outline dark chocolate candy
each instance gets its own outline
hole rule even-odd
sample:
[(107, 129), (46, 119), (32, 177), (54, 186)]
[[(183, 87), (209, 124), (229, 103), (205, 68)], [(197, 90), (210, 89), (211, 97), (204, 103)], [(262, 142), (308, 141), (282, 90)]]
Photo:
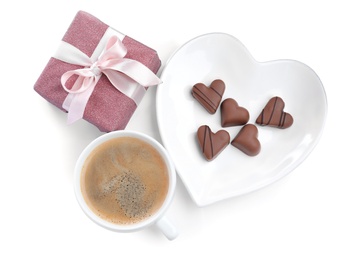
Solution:
[(247, 123), (249, 119), (249, 114), (248, 110), (243, 107), (239, 106), (238, 105), (237, 101), (231, 98), (228, 98), (223, 101), (221, 105), (221, 123), (222, 127), (228, 127), (232, 126), (243, 125)]
[(197, 135), (199, 145), (206, 160), (210, 161), (216, 158), (227, 146), (230, 142), (230, 136), (228, 132), (224, 130), (219, 130), (218, 132), (214, 133), (211, 131), (210, 127), (206, 125), (203, 125), (198, 128)]
[(276, 96), (270, 99), (256, 120), (256, 123), (263, 126), (270, 126), (277, 127), (283, 129), (290, 127), (293, 123), (293, 118), (290, 114), (283, 111), (285, 104), (282, 98)]
[(260, 153), (261, 147), (260, 143), (258, 139), (258, 130), (256, 126), (252, 124), (248, 124), (244, 126), (243, 126), (237, 135), (232, 141), (231, 144), (246, 154), (250, 156), (254, 156)]
[(225, 85), (223, 81), (219, 79), (213, 81), (209, 87), (208, 87), (202, 83), (199, 83), (195, 84), (192, 88), (192, 94), (195, 99), (211, 114), (214, 114), (219, 106), (225, 90)]

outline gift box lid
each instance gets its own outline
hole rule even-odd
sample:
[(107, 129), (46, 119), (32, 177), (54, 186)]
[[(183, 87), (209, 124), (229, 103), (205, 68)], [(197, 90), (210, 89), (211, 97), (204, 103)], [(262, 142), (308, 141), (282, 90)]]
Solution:
[[(113, 33), (119, 37), (126, 50), (126, 54), (124, 58), (136, 61), (144, 65), (152, 72), (156, 74), (161, 66), (161, 62), (156, 51), (142, 43), (126, 35), (124, 35), (112, 28), (92, 15), (83, 11), (79, 11), (68, 28), (63, 37), (62, 41), (73, 46), (89, 57), (93, 55), (106, 36)], [(107, 132), (124, 129), (129, 121), (137, 106), (136, 102), (131, 98), (115, 88), (106, 76), (102, 75), (96, 85), (86, 104), (85, 110), (83, 116), (84, 119), (98, 127), (100, 131)], [(84, 68), (84, 66), (73, 64), (51, 57), (34, 86), (35, 91), (51, 103), (67, 113), (68, 111), (64, 106), (64, 102), (69, 94), (63, 87), (60, 80), (63, 74), (70, 71)], [(76, 76), (68, 81), (71, 86), (76, 80)], [(146, 91), (147, 86), (143, 87)]]

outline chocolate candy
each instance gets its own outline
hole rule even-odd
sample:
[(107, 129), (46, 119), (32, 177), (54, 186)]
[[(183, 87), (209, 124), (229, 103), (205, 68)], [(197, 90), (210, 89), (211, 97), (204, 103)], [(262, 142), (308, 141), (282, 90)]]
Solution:
[(258, 130), (256, 126), (252, 124), (248, 124), (242, 127), (242, 128), (234, 139), (232, 140), (231, 144), (246, 154), (250, 156), (254, 156), (258, 154), (260, 152), (261, 148), (260, 141), (259, 143), (258, 136)]
[(204, 156), (207, 161), (210, 161), (216, 158), (227, 146), (230, 142), (230, 136), (228, 132), (224, 130), (219, 130), (218, 132), (214, 133), (211, 131), (210, 127), (206, 125), (203, 125), (198, 128), (197, 135), (198, 142)]
[(231, 98), (228, 98), (223, 101), (221, 105), (221, 123), (222, 127), (228, 127), (232, 126), (243, 125), (247, 123), (249, 119), (249, 114), (248, 110), (238, 105), (237, 101)]
[(271, 98), (264, 108), (261, 113), (256, 120), (256, 123), (263, 126), (270, 126), (277, 127), (283, 129), (290, 127), (293, 123), (293, 118), (290, 114), (283, 111), (285, 104), (283, 100), (279, 97), (275, 97)]
[(225, 85), (223, 81), (219, 79), (213, 81), (209, 87), (208, 87), (202, 83), (199, 83), (195, 84), (192, 88), (192, 94), (195, 99), (211, 114), (214, 114), (219, 106), (225, 90)]

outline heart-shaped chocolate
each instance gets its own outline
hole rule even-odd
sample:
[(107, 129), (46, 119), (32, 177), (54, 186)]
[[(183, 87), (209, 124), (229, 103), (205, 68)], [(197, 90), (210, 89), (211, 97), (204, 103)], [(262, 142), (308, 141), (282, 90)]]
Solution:
[(211, 114), (214, 114), (218, 108), (223, 96), (225, 89), (225, 84), (222, 80), (218, 79), (217, 79), (212, 82), (210, 86), (208, 87), (202, 83), (198, 83), (193, 86), (192, 89), (192, 94), (195, 99)]
[(260, 143), (258, 139), (258, 130), (256, 126), (252, 124), (248, 124), (244, 126), (243, 126), (237, 135), (232, 141), (231, 144), (246, 154), (250, 156), (254, 156), (260, 153), (261, 147)]
[(198, 141), (203, 154), (207, 161), (210, 161), (216, 158), (226, 147), (230, 142), (230, 136), (228, 132), (224, 130), (219, 130), (218, 132), (214, 133), (211, 131), (210, 127), (206, 125), (203, 125), (198, 128), (197, 135)]
[(285, 106), (285, 104), (282, 98), (276, 96), (270, 99), (256, 120), (256, 123), (263, 126), (270, 126), (277, 127), (283, 129), (290, 127), (293, 123), (293, 118), (290, 114), (283, 111)]
[(221, 104), (221, 123), (222, 127), (228, 127), (232, 126), (243, 125), (247, 123), (249, 119), (249, 113), (247, 109), (238, 105), (237, 101), (231, 98), (229, 98), (224, 100)]

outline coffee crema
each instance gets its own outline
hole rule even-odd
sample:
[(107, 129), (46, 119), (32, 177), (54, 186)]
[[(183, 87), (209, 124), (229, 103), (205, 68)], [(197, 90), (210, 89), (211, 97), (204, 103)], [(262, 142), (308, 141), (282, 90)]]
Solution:
[(89, 155), (85, 161), (82, 169), (81, 178), (81, 191), (86, 203), (93, 212), (101, 218), (109, 222), (116, 224), (133, 224), (148, 218), (158, 210), (162, 205), (168, 192), (169, 186), (169, 178), (166, 165), (163, 158), (157, 150), (148, 143), (137, 138), (129, 137), (119, 137), (107, 141), (96, 147)]

